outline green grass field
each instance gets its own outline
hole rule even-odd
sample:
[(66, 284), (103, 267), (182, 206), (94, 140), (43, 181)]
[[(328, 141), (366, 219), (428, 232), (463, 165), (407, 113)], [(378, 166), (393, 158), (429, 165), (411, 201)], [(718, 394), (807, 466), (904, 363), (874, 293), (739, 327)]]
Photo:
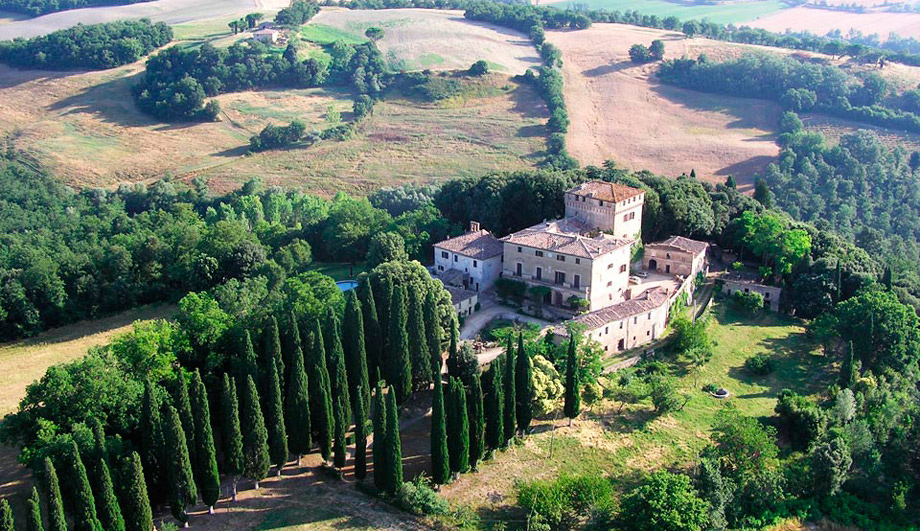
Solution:
[[(479, 473), (462, 476), (460, 480), (445, 489), (445, 494), (455, 506), (468, 507), (485, 517), (515, 518), (515, 482), (520, 479), (551, 478), (563, 473), (610, 475), (619, 489), (626, 489), (643, 473), (663, 467), (683, 467), (692, 462), (707, 444), (716, 414), (722, 407), (734, 407), (745, 415), (761, 418), (772, 416), (777, 394), (785, 387), (806, 395), (814, 395), (826, 387), (831, 378), (828, 363), (814, 343), (807, 338), (802, 322), (785, 316), (769, 313), (753, 316), (741, 314), (729, 304), (716, 304), (711, 312), (710, 332), (716, 343), (711, 360), (695, 374), (677, 364), (678, 388), (689, 399), (682, 410), (661, 416), (656, 415), (649, 400), (619, 408), (621, 404), (604, 400), (584, 412), (570, 429), (563, 418), (538, 420), (535, 424), (535, 433), (517, 446), (481, 466)], [(763, 377), (751, 377), (743, 368), (745, 359), (759, 353), (772, 353), (776, 359), (774, 373)], [(733, 394), (729, 400), (718, 400), (703, 392), (700, 387), (710, 382), (727, 389)]]
[(346, 44), (358, 44), (368, 41), (360, 32), (352, 32), (321, 24), (312, 23), (303, 26), (300, 31), (300, 36), (307, 41), (322, 45), (328, 45), (340, 41)]
[(712, 22), (724, 24), (744, 22), (772, 14), (787, 6), (779, 0), (760, 0), (729, 2), (713, 5), (703, 5), (693, 6), (679, 3), (660, 0), (579, 0), (578, 2), (562, 1), (549, 4), (562, 8), (567, 5), (576, 4), (594, 9), (605, 9), (613, 11), (624, 11), (631, 10), (646, 15), (655, 15), (661, 17), (675, 16), (683, 20), (695, 19), (699, 20), (706, 19)]

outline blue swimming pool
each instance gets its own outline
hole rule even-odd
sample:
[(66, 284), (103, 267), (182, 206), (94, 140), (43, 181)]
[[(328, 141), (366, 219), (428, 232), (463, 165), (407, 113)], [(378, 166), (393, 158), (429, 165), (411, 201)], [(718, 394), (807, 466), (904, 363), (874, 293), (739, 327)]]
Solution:
[(344, 280), (342, 281), (337, 281), (336, 284), (339, 289), (343, 292), (356, 288), (358, 286), (358, 282), (354, 280)]

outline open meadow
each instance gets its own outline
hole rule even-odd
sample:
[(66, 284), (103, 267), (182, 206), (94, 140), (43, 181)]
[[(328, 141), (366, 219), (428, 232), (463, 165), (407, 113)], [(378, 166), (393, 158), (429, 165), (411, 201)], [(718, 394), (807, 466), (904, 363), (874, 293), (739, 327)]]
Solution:
[(633, 10), (645, 15), (655, 15), (661, 17), (676, 16), (682, 20), (703, 19), (722, 24), (737, 23), (754, 19), (778, 12), (788, 6), (780, 0), (725, 0), (717, 2), (698, 3), (661, 0), (559, 0), (546, 3), (562, 8), (573, 5), (584, 6), (594, 9), (604, 9), (612, 11)]
[[(248, 91), (217, 96), (222, 112), (219, 121), (211, 123), (162, 123), (138, 111), (129, 91), (143, 73), (143, 62), (99, 72), (59, 72), (19, 71), (0, 65), (0, 134), (15, 148), (73, 186), (111, 187), (123, 182), (149, 182), (167, 175), (188, 179), (197, 175), (210, 176), (217, 191), (234, 187), (255, 176), (273, 184), (290, 184), (333, 195), (338, 190), (363, 193), (379, 186), (442, 179), (500, 168), (509, 170), (532, 168), (545, 148), (545, 105), (534, 91), (500, 74), (488, 77), (489, 89), (476, 86), (460, 97), (428, 105), (397, 94), (382, 101), (352, 139), (247, 155), (248, 140), (269, 123), (284, 125), (297, 118), (313, 131), (351, 119), (352, 94), (343, 88)], [(402, 10), (369, 12), (333, 10), (318, 34), (309, 24), (301, 37), (303, 54), (324, 54), (310, 39), (334, 41), (346, 34), (359, 41), (366, 25), (381, 24), (388, 35), (381, 44), (390, 62), (403, 68), (428, 64), (437, 69), (466, 68), (478, 58), (488, 58), (494, 68), (517, 74), (539, 61), (534, 48), (519, 34), (465, 20), (456, 12)], [(224, 17), (176, 25), (180, 46), (207, 41), (224, 46), (242, 36), (231, 36)], [(436, 36), (451, 36), (441, 48), (431, 45)], [(331, 31), (336, 23), (347, 29)]]

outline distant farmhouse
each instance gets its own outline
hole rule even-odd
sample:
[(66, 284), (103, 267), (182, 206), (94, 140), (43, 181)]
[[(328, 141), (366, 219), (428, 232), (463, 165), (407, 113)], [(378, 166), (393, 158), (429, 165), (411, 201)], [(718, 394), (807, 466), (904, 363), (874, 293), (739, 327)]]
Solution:
[[(433, 273), (447, 285), (474, 291), (488, 290), (500, 278), (523, 282), (533, 293), (537, 287), (545, 294), (542, 301), (548, 313), (568, 318), (585, 326), (589, 335), (610, 352), (631, 349), (657, 339), (665, 328), (671, 304), (683, 293), (690, 293), (696, 274), (708, 272), (707, 243), (680, 237), (646, 245), (642, 271), (633, 276), (630, 271), (633, 246), (637, 243), (641, 228), (644, 191), (624, 185), (599, 181), (589, 181), (565, 192), (565, 218), (534, 225), (499, 239), (474, 222), (466, 234), (435, 244), (435, 265)], [(568, 336), (564, 326), (554, 329), (558, 341)]]
[(253, 32), (253, 39), (260, 42), (268, 44), (276, 44), (280, 38), (281, 32), (277, 30), (270, 28), (264, 28)]

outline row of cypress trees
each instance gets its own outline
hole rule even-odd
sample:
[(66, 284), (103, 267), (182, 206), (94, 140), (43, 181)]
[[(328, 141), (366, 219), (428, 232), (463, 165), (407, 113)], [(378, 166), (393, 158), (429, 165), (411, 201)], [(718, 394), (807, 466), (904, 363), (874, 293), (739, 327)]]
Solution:
[[(524, 349), (523, 336), (519, 333), (516, 352), (510, 335), (505, 353), (494, 360), (485, 374), (485, 393), (479, 371), (473, 374), (466, 389), (460, 378), (450, 377), (446, 397), (441, 385), (435, 386), (432, 404), (431, 451), (433, 481), (438, 484), (448, 483), (453, 475), (476, 469), (480, 461), (485, 458), (486, 452), (506, 447), (516, 434), (527, 435), (533, 418), (533, 405), (532, 360)], [(452, 342), (451, 349), (457, 348)]]
[[(153, 528), (153, 518), (139, 455), (134, 451), (120, 463), (121, 474), (117, 482), (119, 486), (117, 494), (109, 465), (110, 460), (101, 427), (97, 422), (94, 428), (95, 446), (82, 457), (74, 441), (58, 456), (71, 496), (71, 515), (75, 531), (149, 531)], [(33, 487), (31, 494), (26, 503), (25, 526), (26, 531), (68, 531), (57, 470), (51, 459), (46, 457), (43, 462), (40, 478), (44, 494), (45, 510), (42, 509), (42, 498), (37, 487)], [(9, 502), (5, 499), (0, 501), (0, 531), (15, 531), (13, 515)], [(84, 464), (84, 458), (92, 464), (89, 471)], [(43, 513), (47, 515), (47, 522), (44, 521)]]

